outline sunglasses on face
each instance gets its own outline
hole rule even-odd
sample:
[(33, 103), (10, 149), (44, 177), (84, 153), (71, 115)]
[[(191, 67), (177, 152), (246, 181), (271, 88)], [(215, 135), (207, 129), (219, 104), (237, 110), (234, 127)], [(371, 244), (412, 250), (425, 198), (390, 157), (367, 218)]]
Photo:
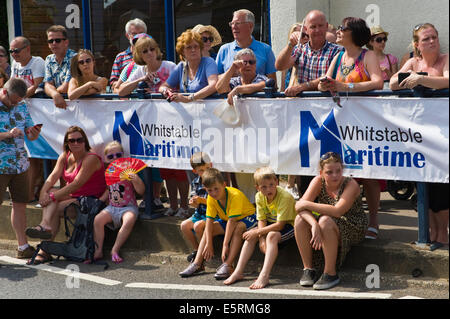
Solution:
[(155, 48), (148, 48), (150, 49), (146, 49), (142, 51), (143, 54), (147, 54), (150, 50), (151, 52), (155, 51)]
[(78, 138), (74, 138), (68, 139), (68, 143), (71, 144), (76, 144), (74, 143), (80, 144), (84, 142), (84, 138), (82, 137)]
[(87, 64), (91, 63), (92, 61), (92, 59), (90, 58), (88, 58), (84, 60), (80, 60), (79, 59), (78, 64), (83, 65), (86, 63)]
[(66, 40), (66, 38), (56, 38), (54, 39), (50, 39), (47, 41), (50, 45), (51, 44), (55, 42), (56, 43), (60, 43), (62, 41)]
[(256, 60), (242, 60), (242, 62), (246, 65), (254, 65), (256, 62)]
[(209, 37), (202, 37), (202, 40), (204, 43), (208, 42), (208, 41), (212, 43), (214, 40), (215, 39), (211, 36)]
[(339, 25), (337, 29), (337, 31), (341, 31), (343, 32), (348, 30), (352, 30), (347, 26), (345, 26)]
[(120, 153), (110, 154), (106, 155), (106, 158), (109, 160), (111, 160), (115, 158), (121, 158), (123, 156), (123, 152), (118, 152)]
[(21, 48), (11, 49), (9, 51), (10, 54), (17, 54), (21, 52), (21, 51), (27, 47), (28, 46), (25, 46)]
[(378, 37), (374, 39), (377, 43), (387, 42), (387, 37)]

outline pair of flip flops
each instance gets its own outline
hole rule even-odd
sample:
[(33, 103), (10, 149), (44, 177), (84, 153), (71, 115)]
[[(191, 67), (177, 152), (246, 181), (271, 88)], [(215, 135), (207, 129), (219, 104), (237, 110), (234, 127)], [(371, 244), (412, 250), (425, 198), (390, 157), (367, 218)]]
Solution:
[(367, 232), (371, 232), (372, 233), (376, 235), (374, 235), (366, 234), (365, 237), (367, 239), (371, 239), (373, 240), (378, 238), (378, 231), (379, 233), (378, 229), (377, 229), (373, 227), (368, 227)]
[(27, 228), (25, 232), (28, 237), (33, 238), (37, 238), (46, 240), (51, 239), (52, 235), (52, 234), (50, 230), (46, 230), (43, 226), (39, 225), (35, 226), (37, 227), (33, 227)]

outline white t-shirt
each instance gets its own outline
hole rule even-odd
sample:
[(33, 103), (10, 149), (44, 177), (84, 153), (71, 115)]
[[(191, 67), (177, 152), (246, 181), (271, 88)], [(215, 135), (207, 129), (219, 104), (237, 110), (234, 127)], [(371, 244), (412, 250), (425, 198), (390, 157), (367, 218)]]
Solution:
[[(26, 66), (22, 66), (14, 60), (11, 67), (11, 77), (15, 77), (23, 79), (26, 83), (28, 88), (34, 84), (34, 79), (42, 77), (42, 79), (45, 75), (45, 61), (41, 57), (37, 56), (33, 56)], [(38, 92), (38, 90), (35, 91)]]
[[(163, 60), (159, 69), (155, 72), (156, 74), (153, 80), (153, 83), (147, 83), (149, 87), (152, 92), (158, 92), (159, 87), (163, 83), (168, 79), (170, 74), (172, 73), (176, 66), (176, 64), (170, 61)], [(137, 66), (136, 70), (132, 71), (127, 81), (131, 82), (137, 80), (141, 78), (147, 74), (147, 66)]]

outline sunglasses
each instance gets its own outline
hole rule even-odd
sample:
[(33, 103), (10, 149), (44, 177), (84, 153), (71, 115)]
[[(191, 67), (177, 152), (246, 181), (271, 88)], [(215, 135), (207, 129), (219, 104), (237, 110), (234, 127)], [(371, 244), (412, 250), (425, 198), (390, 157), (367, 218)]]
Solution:
[(21, 52), (21, 51), (27, 47), (28, 46), (25, 46), (23, 47), (19, 49), (20, 48), (13, 49), (9, 49), (9, 53), (12, 54), (17, 54)]
[(341, 31), (343, 32), (349, 30), (351, 30), (351, 28), (347, 26), (345, 26), (339, 25), (337, 29), (337, 31)]
[(123, 156), (123, 152), (118, 152), (120, 153), (110, 154), (106, 155), (106, 158), (109, 160), (111, 160), (115, 158), (121, 158)]
[(202, 37), (202, 41), (205, 43), (209, 41), (210, 42), (212, 43), (214, 41), (214, 37), (210, 36), (211, 37)]
[(155, 51), (155, 48), (148, 48), (150, 49), (146, 49), (142, 51), (143, 54), (147, 54), (150, 50), (151, 52)]
[(414, 31), (417, 31), (427, 23), (422, 23), (420, 24), (416, 24), (418, 25), (414, 26)]
[(74, 138), (68, 139), (68, 143), (71, 144), (76, 144), (74, 143), (80, 144), (84, 142), (84, 138), (82, 137), (78, 138)]
[(66, 40), (66, 38), (57, 38), (55, 39), (50, 39), (47, 41), (50, 45), (51, 44), (55, 42), (56, 43), (60, 43), (62, 41)]
[(78, 64), (83, 65), (86, 63), (87, 64), (91, 63), (92, 61), (92, 59), (90, 58), (85, 59), (87, 60), (80, 60), (79, 59)]
[(388, 38), (387, 40), (387, 37), (378, 37), (374, 39), (377, 43), (387, 42)]
[(323, 161), (333, 157), (334, 158), (338, 159), (340, 160), (341, 158), (339, 154), (334, 152), (328, 152), (324, 154), (320, 157), (320, 161), (321, 160)]
[(250, 65), (254, 65), (256, 62), (256, 60), (242, 60), (242, 61), (245, 65), (249, 64)]

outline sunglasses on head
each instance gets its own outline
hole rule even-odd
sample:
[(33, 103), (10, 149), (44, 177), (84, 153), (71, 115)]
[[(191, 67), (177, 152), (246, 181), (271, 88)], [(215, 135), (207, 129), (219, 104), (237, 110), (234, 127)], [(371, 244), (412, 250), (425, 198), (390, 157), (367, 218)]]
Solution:
[(28, 46), (23, 46), (25, 47), (13, 49), (9, 49), (9, 53), (11, 54), (15, 53), (13, 54), (17, 54), (19, 53)]
[(90, 58), (88, 58), (84, 60), (80, 60), (79, 59), (78, 64), (83, 65), (86, 63), (87, 64), (91, 63), (92, 61), (92, 59)]
[(256, 60), (242, 60), (242, 61), (245, 65), (249, 64), (250, 65), (254, 65), (256, 62)]
[(150, 49), (146, 49), (141, 52), (144, 54), (145, 54), (149, 52), (150, 50), (151, 52), (155, 51), (155, 48), (148, 48)]
[(74, 143), (80, 144), (84, 142), (84, 138), (82, 137), (78, 138), (74, 138), (68, 139), (68, 143), (71, 144), (76, 144)]
[(377, 43), (387, 42), (387, 37), (378, 37), (374, 39)]
[(202, 37), (202, 41), (205, 43), (208, 41), (212, 43), (214, 40), (215, 39), (211, 36), (209, 37)]
[(328, 152), (324, 154), (319, 158), (323, 161), (328, 159), (332, 157), (335, 158), (339, 159), (340, 161), (340, 155), (338, 153), (332, 152)]
[(111, 160), (115, 158), (121, 158), (123, 156), (123, 152), (118, 152), (120, 153), (110, 154), (106, 155), (106, 158), (109, 160)]
[(346, 26), (339, 25), (337, 29), (337, 31), (341, 31), (343, 32), (349, 30), (351, 30), (350, 27)]
[(51, 44), (55, 42), (56, 43), (60, 43), (62, 41), (66, 40), (66, 38), (56, 38), (54, 39), (50, 39), (47, 41), (50, 45)]
[(425, 23), (420, 23), (422, 24), (416, 24), (418, 25), (414, 26), (414, 31), (418, 31), (419, 29), (425, 25)]

